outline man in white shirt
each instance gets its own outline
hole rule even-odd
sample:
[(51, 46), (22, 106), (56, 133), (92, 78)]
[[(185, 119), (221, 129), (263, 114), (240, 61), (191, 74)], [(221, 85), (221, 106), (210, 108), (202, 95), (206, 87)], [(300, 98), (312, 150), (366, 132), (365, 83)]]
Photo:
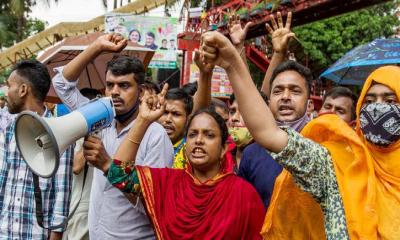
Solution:
[[(93, 174), (93, 179), (89, 210), (89, 234), (91, 239), (155, 239), (154, 232), (141, 202), (137, 199), (134, 205), (126, 198), (124, 194), (110, 184), (103, 174), (107, 172), (113, 156), (119, 145), (133, 124), (138, 112), (140, 93), (140, 86), (144, 81), (145, 69), (140, 59), (121, 56), (107, 63), (106, 76), (106, 84), (105, 95), (112, 97), (117, 116), (110, 127), (101, 132), (101, 138), (94, 136), (87, 137), (83, 145), (83, 154), (85, 159), (96, 168)], [(82, 96), (77, 88), (77, 79), (87, 65), (103, 52), (119, 52), (127, 45), (127, 41), (117, 34), (108, 34), (100, 37), (85, 50), (63, 68), (57, 69), (58, 73), (53, 79), (53, 85), (58, 95), (66, 106), (72, 111), (90, 100)], [(154, 122), (147, 131), (143, 140), (140, 145), (136, 164), (154, 167), (171, 167), (173, 159), (173, 147), (165, 131), (161, 125)]]

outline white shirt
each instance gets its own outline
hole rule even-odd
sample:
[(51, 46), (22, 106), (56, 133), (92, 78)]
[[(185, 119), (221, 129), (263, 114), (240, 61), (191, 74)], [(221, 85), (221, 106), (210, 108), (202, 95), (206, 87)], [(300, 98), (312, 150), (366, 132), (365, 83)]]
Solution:
[[(113, 239), (117, 240), (130, 239), (155, 239), (154, 232), (141, 202), (135, 209), (121, 191), (114, 187), (109, 183), (101, 170), (94, 169), (89, 211), (89, 233), (91, 239)], [(157, 123), (152, 123), (146, 132), (144, 137), (139, 147), (136, 160), (136, 164), (159, 168), (166, 167), (171, 167), (173, 162), (173, 147), (171, 142), (163, 127)], [(62, 74), (62, 68), (55, 69), (58, 73), (52, 80), (54, 88), (57, 94), (63, 102), (70, 110), (74, 110), (90, 100), (82, 96), (76, 86), (78, 81), (70, 82), (65, 79)], [(103, 143), (108, 154), (112, 157), (115, 153), (125, 136), (134, 123), (133, 121), (119, 133), (117, 133), (116, 126), (116, 121), (114, 120), (111, 127), (104, 129), (101, 133)]]

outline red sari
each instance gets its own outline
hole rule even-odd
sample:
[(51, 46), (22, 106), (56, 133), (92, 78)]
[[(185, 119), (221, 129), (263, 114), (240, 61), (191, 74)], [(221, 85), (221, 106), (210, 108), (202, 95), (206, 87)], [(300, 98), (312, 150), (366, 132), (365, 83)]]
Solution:
[(262, 239), (260, 232), (265, 215), (265, 211), (261, 200), (254, 188), (248, 183), (235, 175), (230, 169), (203, 184), (192, 175), (190, 165), (186, 170), (170, 169), (164, 168), (160, 169), (136, 166), (143, 196), (148, 215), (152, 222), (158, 239), (168, 240), (185, 239), (230, 239)]

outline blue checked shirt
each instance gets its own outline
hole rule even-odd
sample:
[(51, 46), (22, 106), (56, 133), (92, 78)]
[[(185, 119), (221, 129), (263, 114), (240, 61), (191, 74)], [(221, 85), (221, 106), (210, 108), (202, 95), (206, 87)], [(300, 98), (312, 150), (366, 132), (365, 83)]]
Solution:
[[(5, 134), (0, 134), (0, 235), (0, 239), (48, 239), (49, 235), (49, 230), (41, 228), (37, 223), (35, 211), (35, 200), (32, 174), (19, 152), (14, 135), (15, 121), (6, 129)], [(46, 228), (64, 223), (67, 218), (69, 210), (69, 203), (72, 181), (72, 170), (73, 148), (70, 146), (60, 159), (60, 163), (58, 171), (55, 177), (47, 179), (39, 178), (39, 182), (42, 194), (43, 224)], [(63, 232), (66, 226), (50, 231)], [(51, 114), (46, 110), (44, 117), (51, 117)]]

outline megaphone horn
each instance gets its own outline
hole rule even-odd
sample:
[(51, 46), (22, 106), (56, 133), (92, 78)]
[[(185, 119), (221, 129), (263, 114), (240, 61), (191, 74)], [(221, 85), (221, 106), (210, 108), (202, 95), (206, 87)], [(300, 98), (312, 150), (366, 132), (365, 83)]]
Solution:
[(26, 163), (33, 173), (41, 177), (46, 178), (52, 177), (58, 170), (60, 155), (73, 143), (77, 140), (93, 132), (100, 130), (109, 126), (113, 120), (115, 113), (111, 97), (94, 99), (87, 104), (76, 110), (64, 116), (55, 118), (44, 118), (31, 111), (24, 111), (16, 118), (15, 134), (17, 146)]

